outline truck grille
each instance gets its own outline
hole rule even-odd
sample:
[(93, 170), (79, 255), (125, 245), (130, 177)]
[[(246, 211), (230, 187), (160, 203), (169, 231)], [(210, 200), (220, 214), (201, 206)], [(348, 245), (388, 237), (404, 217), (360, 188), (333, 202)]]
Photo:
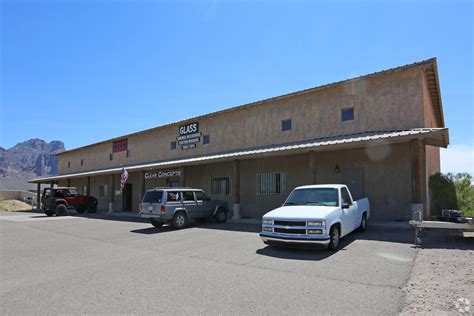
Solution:
[(274, 232), (278, 233), (293, 234), (302, 234), (302, 235), (306, 234), (306, 230), (304, 229), (294, 229), (288, 228), (290, 229), (282, 228), (274, 228)]
[(304, 221), (285, 221), (275, 220), (274, 223), (274, 225), (289, 226), (306, 226), (306, 222)]

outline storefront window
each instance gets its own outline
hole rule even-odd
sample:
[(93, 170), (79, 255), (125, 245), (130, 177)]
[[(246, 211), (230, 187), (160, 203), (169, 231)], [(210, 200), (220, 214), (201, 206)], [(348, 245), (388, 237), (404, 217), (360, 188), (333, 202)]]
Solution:
[(218, 178), (212, 178), (211, 181), (211, 194), (214, 195), (229, 195), (230, 193), (230, 178), (228, 177), (220, 177)]
[(267, 173), (257, 174), (257, 194), (259, 195), (286, 194), (286, 173), (281, 172), (279, 173)]

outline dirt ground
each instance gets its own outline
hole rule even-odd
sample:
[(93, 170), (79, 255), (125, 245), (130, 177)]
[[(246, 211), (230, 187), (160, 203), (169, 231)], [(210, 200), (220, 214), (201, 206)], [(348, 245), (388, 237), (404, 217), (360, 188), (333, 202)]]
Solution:
[(24, 202), (16, 200), (1, 200), (0, 203), (0, 211), (16, 211), (27, 210), (31, 210), (31, 205), (28, 204)]
[(401, 314), (406, 315), (418, 314), (449, 315), (474, 315), (474, 238), (471, 233), (464, 236), (458, 233), (448, 235), (439, 231), (428, 231), (425, 235), (422, 245), (416, 257), (415, 264), (409, 279), (403, 288), (406, 295), (406, 304)]

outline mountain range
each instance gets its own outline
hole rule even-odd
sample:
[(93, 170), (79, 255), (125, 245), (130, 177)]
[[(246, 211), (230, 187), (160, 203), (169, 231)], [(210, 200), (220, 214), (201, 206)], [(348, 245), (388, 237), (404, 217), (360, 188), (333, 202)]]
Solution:
[(30, 140), (16, 144), (14, 147), (7, 149), (0, 147), (0, 178), (23, 179), (31, 179), (37, 177), (53, 175), (57, 174), (58, 168), (57, 169), (58, 160), (55, 154), (59, 153), (65, 150), (64, 143), (60, 141), (52, 141), (49, 143), (40, 139), (30, 139)]

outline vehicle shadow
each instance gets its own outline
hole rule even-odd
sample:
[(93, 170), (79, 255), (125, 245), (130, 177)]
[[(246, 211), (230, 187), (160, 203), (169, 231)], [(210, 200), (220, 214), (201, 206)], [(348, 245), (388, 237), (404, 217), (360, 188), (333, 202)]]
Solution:
[(275, 258), (290, 260), (315, 261), (323, 260), (327, 258), (336, 254), (341, 251), (345, 251), (346, 249), (354, 240), (349, 238), (345, 238), (340, 240), (340, 248), (336, 251), (332, 251), (328, 250), (325, 246), (321, 245), (302, 245), (280, 246), (270, 246), (268, 245), (260, 249), (256, 250), (256, 254)]

